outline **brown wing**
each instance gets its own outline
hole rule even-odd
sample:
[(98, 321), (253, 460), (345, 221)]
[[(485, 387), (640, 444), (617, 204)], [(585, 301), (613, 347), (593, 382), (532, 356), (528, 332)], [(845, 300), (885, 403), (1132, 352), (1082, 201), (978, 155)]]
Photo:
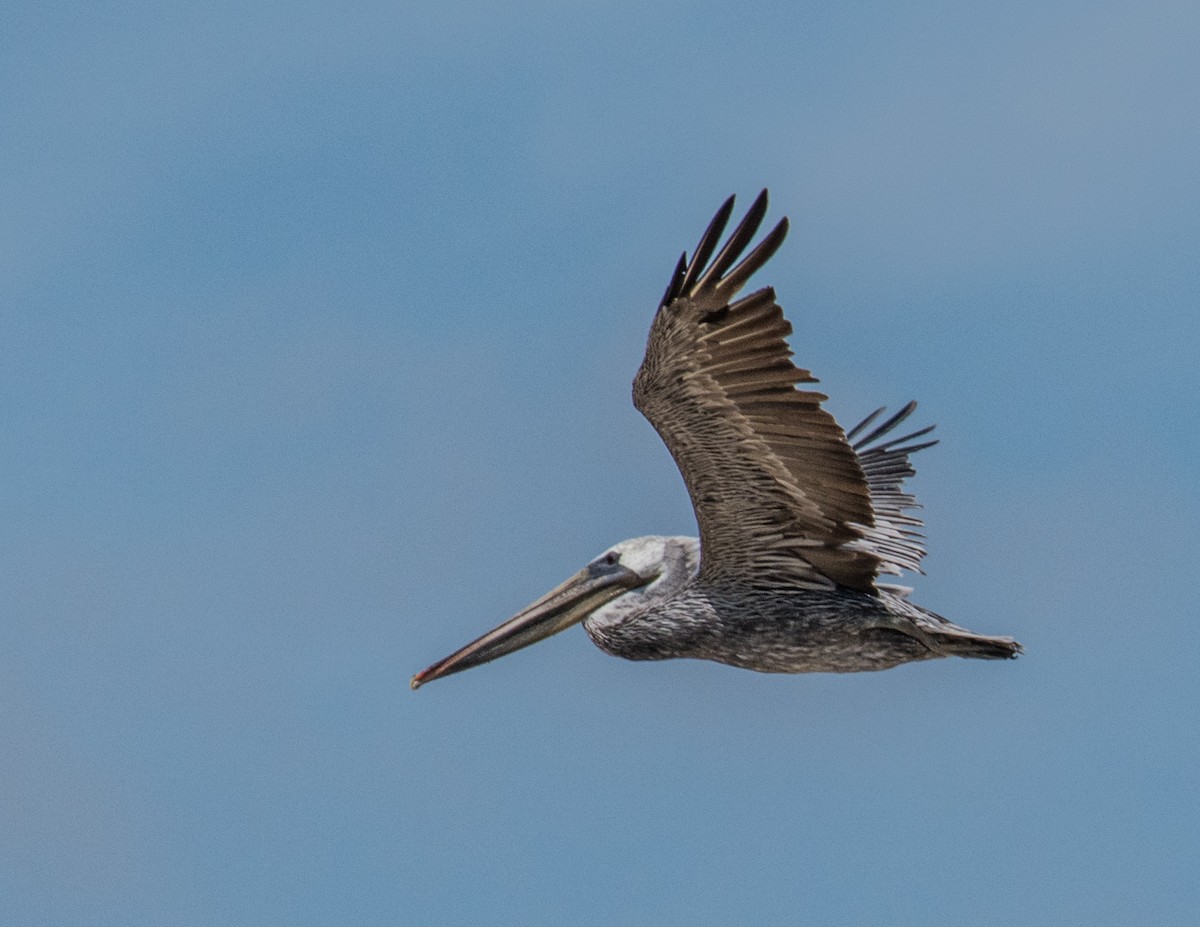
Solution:
[(750, 276), (772, 256), (787, 234), (785, 218), (738, 265), (734, 265), (755, 234), (766, 211), (767, 191), (763, 191), (719, 253), (708, 263), (733, 208), (733, 196), (720, 208), (689, 262), (681, 259), (652, 325), (644, 361), (634, 381), (634, 403), (660, 434), (678, 465), (692, 499), (701, 534), (701, 576), (749, 582), (828, 586), (831, 582), (866, 591), (873, 589), (876, 576), (895, 562), (885, 551), (876, 549), (876, 527), (870, 488), (862, 466), (839, 424), (819, 404), (828, 397), (795, 384), (816, 382), (809, 372), (794, 366), (785, 338), (792, 330), (769, 287), (733, 301)]

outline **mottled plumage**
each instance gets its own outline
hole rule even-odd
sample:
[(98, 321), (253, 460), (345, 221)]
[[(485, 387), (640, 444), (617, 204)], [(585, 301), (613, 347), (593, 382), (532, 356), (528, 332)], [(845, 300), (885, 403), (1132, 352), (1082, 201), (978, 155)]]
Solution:
[(794, 366), (785, 338), (792, 332), (769, 286), (737, 299), (746, 282), (777, 251), (788, 231), (785, 218), (741, 261), (767, 210), (765, 189), (719, 251), (717, 245), (734, 207), (732, 196), (721, 206), (689, 260), (680, 258), (652, 324), (644, 361), (634, 381), (634, 403), (657, 430), (679, 467), (696, 512), (701, 538), (643, 537), (616, 544), (572, 578), (501, 626), (414, 677), (412, 686), (495, 659), (580, 621), (593, 641), (608, 653), (636, 660), (695, 657), (766, 672), (883, 670), (900, 663), (951, 655), (982, 658), (1013, 658), (1022, 648), (1010, 638), (978, 636), (908, 601), (908, 589), (879, 582), (879, 575), (919, 569), (924, 552), (914, 500), (902, 484), (913, 472), (908, 456), (936, 442), (918, 442), (932, 427), (894, 438), (891, 433), (916, 408), (913, 402), (872, 429), (880, 409), (846, 434), (821, 404), (827, 396), (796, 385), (816, 382), (809, 371)]

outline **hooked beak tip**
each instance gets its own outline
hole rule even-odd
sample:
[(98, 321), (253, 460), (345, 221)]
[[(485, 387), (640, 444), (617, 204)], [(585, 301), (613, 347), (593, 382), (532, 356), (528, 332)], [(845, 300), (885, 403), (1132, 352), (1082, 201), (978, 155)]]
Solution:
[(424, 681), (422, 677), (423, 673), (418, 673), (411, 678), (410, 683), (410, 688), (414, 691), (420, 688)]

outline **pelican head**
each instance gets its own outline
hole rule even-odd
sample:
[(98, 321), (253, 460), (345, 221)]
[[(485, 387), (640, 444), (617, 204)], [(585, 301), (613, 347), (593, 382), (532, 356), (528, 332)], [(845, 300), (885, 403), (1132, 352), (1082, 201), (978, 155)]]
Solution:
[(589, 631), (621, 619), (648, 604), (672, 593), (695, 575), (699, 560), (699, 546), (696, 538), (648, 536), (626, 540), (610, 547), (576, 574), (488, 633), (412, 677), (411, 686), (414, 690), (432, 680), (480, 665), (528, 646), (582, 621)]

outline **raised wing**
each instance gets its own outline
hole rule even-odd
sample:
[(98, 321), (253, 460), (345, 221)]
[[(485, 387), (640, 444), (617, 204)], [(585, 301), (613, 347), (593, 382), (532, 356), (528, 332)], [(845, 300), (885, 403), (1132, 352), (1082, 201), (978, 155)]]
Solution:
[[(769, 287), (734, 301), (746, 282), (776, 251), (788, 232), (785, 218), (738, 264), (766, 213), (767, 193), (764, 189), (716, 257), (712, 256), (733, 209), (733, 196), (724, 203), (702, 237), (690, 262), (681, 258), (653, 322), (644, 361), (634, 381), (634, 403), (660, 434), (678, 465), (692, 499), (701, 534), (701, 577), (746, 583), (827, 586), (834, 584), (871, 591), (878, 573), (916, 567), (922, 552), (910, 529), (918, 523), (904, 512), (913, 502), (899, 489), (910, 448), (894, 449), (895, 441), (857, 454), (835, 419), (819, 405), (828, 397), (795, 384), (817, 382), (808, 371), (794, 366), (785, 338), (792, 330)], [(877, 428), (867, 443), (886, 432)]]

